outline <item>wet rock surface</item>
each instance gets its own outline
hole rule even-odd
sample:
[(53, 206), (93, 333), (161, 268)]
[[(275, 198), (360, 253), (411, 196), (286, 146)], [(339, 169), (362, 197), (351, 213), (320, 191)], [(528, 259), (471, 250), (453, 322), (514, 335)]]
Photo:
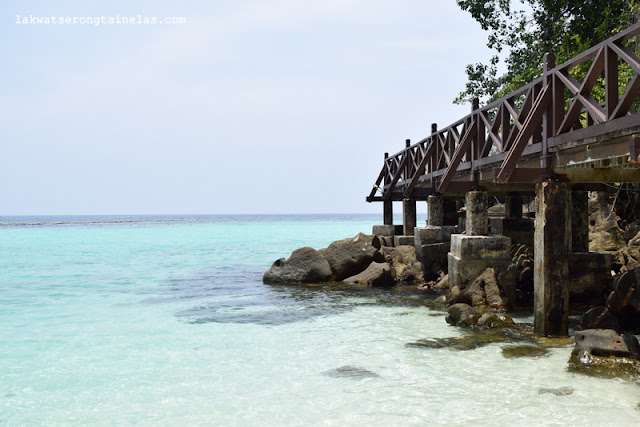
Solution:
[(457, 303), (449, 307), (445, 321), (450, 324), (456, 326), (465, 326), (467, 327), (476, 325), (481, 315), (480, 311), (466, 303)]
[(574, 389), (569, 387), (562, 387), (560, 388), (540, 388), (538, 391), (539, 394), (552, 394), (558, 396), (565, 396), (570, 395), (573, 393)]
[(288, 259), (282, 258), (274, 262), (271, 269), (264, 273), (263, 280), (266, 283), (299, 283), (320, 282), (328, 280), (331, 275), (331, 268), (328, 262), (319, 252), (312, 248), (308, 247), (304, 247), (294, 251)]
[(332, 280), (339, 281), (359, 273), (368, 267), (372, 261), (383, 262), (384, 259), (377, 248), (373, 244), (374, 236), (360, 233), (354, 237), (340, 240), (332, 242), (326, 249), (320, 251), (331, 267), (332, 273)]
[(346, 365), (341, 367), (334, 369), (322, 372), (323, 375), (335, 378), (346, 378), (356, 380), (367, 378), (378, 378), (381, 376), (373, 372), (366, 369), (350, 365)]
[(373, 262), (362, 272), (344, 280), (345, 283), (377, 287), (381, 287), (392, 286), (394, 283), (394, 278), (392, 270), (388, 263), (381, 263)]
[(543, 357), (549, 355), (549, 349), (543, 347), (532, 345), (523, 345), (513, 345), (502, 347), (502, 356), (509, 359), (514, 358), (519, 358), (526, 357), (530, 358)]

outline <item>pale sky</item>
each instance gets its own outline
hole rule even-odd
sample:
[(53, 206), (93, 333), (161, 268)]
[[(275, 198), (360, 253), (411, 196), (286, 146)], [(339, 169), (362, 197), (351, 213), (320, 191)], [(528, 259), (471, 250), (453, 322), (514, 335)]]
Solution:
[[(470, 107), (451, 104), (465, 84), (464, 65), (488, 59), (486, 36), (479, 25), (457, 7), (455, 1), (379, 0), (87, 1), (4, 1), (0, 5), (0, 49), (3, 59), (0, 71), (0, 215), (109, 214), (359, 213), (381, 212), (381, 205), (364, 201), (382, 166), (383, 152), (395, 153), (404, 147), (405, 138), (416, 142), (429, 134), (432, 121), (444, 127), (470, 112)], [(16, 24), (29, 15), (40, 17), (186, 17), (186, 24)]]

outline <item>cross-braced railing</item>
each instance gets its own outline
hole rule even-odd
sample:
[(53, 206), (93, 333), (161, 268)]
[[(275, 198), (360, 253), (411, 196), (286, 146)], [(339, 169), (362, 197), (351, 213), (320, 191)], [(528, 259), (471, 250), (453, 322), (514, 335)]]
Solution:
[(640, 126), (638, 107), (640, 91), (640, 59), (630, 47), (640, 31), (639, 23), (616, 35), (558, 66), (552, 54), (546, 54), (544, 75), (523, 87), (479, 109), (476, 99), (469, 115), (441, 130), (433, 128), (431, 135), (391, 156), (385, 156), (383, 167), (367, 200), (389, 200), (401, 193), (401, 197), (411, 197), (419, 182), (437, 192), (445, 192), (456, 174), (469, 174), (468, 181), (474, 181), (476, 170), (496, 165), (493, 181), (497, 183), (510, 182), (522, 156), (539, 156), (540, 169), (551, 168), (549, 150), (566, 143), (607, 134)]

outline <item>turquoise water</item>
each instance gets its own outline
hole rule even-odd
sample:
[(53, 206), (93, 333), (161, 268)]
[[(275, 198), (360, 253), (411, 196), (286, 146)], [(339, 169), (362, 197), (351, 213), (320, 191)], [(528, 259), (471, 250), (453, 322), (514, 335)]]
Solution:
[[(116, 424), (205, 425), (605, 425), (639, 425), (640, 387), (621, 380), (605, 380), (568, 373), (565, 366), (571, 349), (554, 349), (549, 356), (533, 359), (503, 359), (500, 344), (463, 352), (406, 347), (406, 343), (425, 338), (457, 336), (463, 332), (444, 323), (443, 314), (424, 307), (424, 294), (368, 289), (352, 290), (328, 286), (308, 287), (266, 286), (261, 283), (262, 273), (278, 258), (301, 246), (326, 247), (331, 241), (371, 230), (378, 216), (314, 216), (50, 217), (0, 217), (0, 290), (0, 425)], [(337, 378), (325, 372), (347, 365), (369, 370), (378, 376)], [(571, 387), (574, 393), (565, 397), (539, 393), (540, 388)]]

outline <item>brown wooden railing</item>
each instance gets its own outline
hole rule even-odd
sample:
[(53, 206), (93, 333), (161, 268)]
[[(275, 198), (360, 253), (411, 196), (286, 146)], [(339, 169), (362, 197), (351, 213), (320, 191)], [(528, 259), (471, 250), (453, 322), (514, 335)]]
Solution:
[(367, 200), (391, 200), (401, 192), (403, 197), (412, 197), (419, 182), (437, 192), (446, 192), (456, 174), (467, 173), (471, 182), (477, 170), (495, 165), (494, 183), (509, 183), (522, 156), (539, 156), (540, 169), (551, 168), (549, 150), (562, 144), (640, 126), (640, 114), (635, 109), (640, 93), (640, 58), (627, 46), (634, 37), (640, 34), (640, 23), (614, 36), (556, 67), (553, 54), (546, 54), (544, 75), (523, 87), (481, 108), (475, 99), (471, 114), (440, 130), (433, 128), (431, 135), (393, 155), (385, 157), (383, 167)]

